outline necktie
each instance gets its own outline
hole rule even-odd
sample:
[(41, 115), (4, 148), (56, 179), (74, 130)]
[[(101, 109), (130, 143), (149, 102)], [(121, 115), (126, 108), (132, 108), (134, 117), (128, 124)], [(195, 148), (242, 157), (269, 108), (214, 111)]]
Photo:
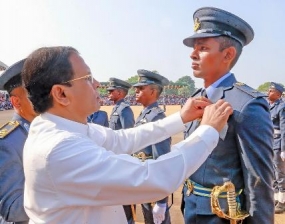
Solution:
[(207, 96), (206, 89), (202, 89), (201, 92), (201, 96), (203, 96), (207, 98), (209, 98)]

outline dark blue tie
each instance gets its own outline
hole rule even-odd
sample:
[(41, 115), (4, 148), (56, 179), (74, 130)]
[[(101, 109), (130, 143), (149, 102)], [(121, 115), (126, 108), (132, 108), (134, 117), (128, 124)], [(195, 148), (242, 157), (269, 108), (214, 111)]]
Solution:
[(201, 92), (201, 96), (203, 96), (207, 98), (209, 98), (207, 96), (206, 89), (202, 89)]

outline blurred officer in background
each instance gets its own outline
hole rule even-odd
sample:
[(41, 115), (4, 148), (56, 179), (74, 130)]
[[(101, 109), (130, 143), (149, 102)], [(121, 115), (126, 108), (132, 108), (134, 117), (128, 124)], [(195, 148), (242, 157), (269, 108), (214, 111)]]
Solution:
[(134, 117), (133, 112), (130, 107), (125, 101), (124, 99), (128, 93), (128, 91), (131, 86), (130, 84), (122, 80), (115, 78), (110, 78), (109, 81), (109, 88), (108, 86), (107, 90), (109, 93), (109, 99), (114, 102), (115, 105), (110, 116), (110, 120), (109, 127), (114, 130), (124, 129), (133, 127), (134, 125)]
[[(184, 189), (184, 198), (185, 206), (184, 215), (185, 223), (197, 223), (218, 224), (231, 222), (222, 218), (221, 212), (227, 211), (230, 204), (232, 208), (238, 208), (249, 213), (239, 217), (239, 219), (245, 219), (245, 223), (258, 224), (264, 223), (273, 224), (274, 217), (273, 178), (273, 157), (272, 146), (273, 138), (272, 133), (273, 129), (269, 111), (268, 103), (264, 100), (265, 95), (244, 84), (237, 81), (234, 75), (230, 72), (238, 60), (244, 46), (250, 43), (254, 36), (254, 31), (247, 22), (227, 11), (211, 7), (197, 9), (193, 16), (194, 24), (194, 34), (183, 41), (186, 46), (193, 48), (191, 55), (193, 75), (204, 80), (204, 88), (197, 91), (193, 96), (206, 96), (214, 103), (219, 99), (223, 99), (233, 105), (234, 112), (228, 121), (228, 127), (221, 133), (218, 145), (200, 168), (187, 179)], [(223, 195), (219, 196), (220, 208), (211, 203), (212, 191), (223, 188), (220, 186), (235, 188), (236, 194), (227, 200)], [(189, 136), (199, 126), (199, 120), (188, 124), (185, 131), (185, 137)], [(230, 220), (235, 221), (240, 211), (231, 208)], [(253, 70), (249, 70), (249, 75), (253, 75)]]
[(284, 87), (281, 85), (273, 82), (272, 81), (268, 91), (268, 99), (270, 107), (271, 119), (273, 123), (274, 131), (274, 136), (273, 134), (274, 142), (273, 146), (274, 158), (274, 170), (275, 174), (274, 187), (274, 198), (277, 203), (275, 203), (275, 213), (283, 213), (285, 210), (285, 104), (281, 98), (283, 91), (284, 93)]
[(10, 96), (10, 100), (13, 106), (15, 112), (11, 120), (0, 128), (0, 134), (0, 208), (0, 214), (2, 218), (7, 221), (18, 224), (23, 224), (28, 223), (29, 219), (25, 212), (23, 204), (24, 182), (23, 157), (22, 158), (24, 144), (28, 134), (30, 122), (35, 118), (36, 114), (33, 109), (33, 107), (27, 96), (27, 91), (22, 87), (21, 72), (25, 60), (21, 60), (8, 68), (0, 77), (0, 90), (6, 90)]
[[(114, 130), (125, 129), (134, 127), (134, 115), (132, 110), (129, 105), (125, 102), (125, 97), (126, 97), (131, 86), (129, 83), (119, 79), (115, 78), (110, 78), (109, 81), (109, 88), (108, 86), (107, 90), (109, 93), (109, 99), (114, 102), (115, 106), (114, 106), (112, 111), (110, 117), (109, 127)], [(133, 205), (132, 206), (124, 205), (124, 209), (128, 222), (128, 224), (134, 224), (135, 220), (135, 209)]]
[[(157, 73), (145, 70), (138, 70), (139, 82), (132, 86), (135, 87), (135, 92), (136, 102), (143, 104), (143, 109), (139, 116), (136, 120), (135, 126), (142, 125), (146, 123), (156, 121), (165, 117), (166, 117), (164, 110), (161, 109), (158, 104), (158, 99), (163, 90), (163, 87), (169, 84), (169, 80)], [(167, 224), (171, 223), (169, 211), (168, 206), (168, 197), (167, 197), (155, 202), (141, 204), (145, 222), (147, 224), (161, 224), (159, 223)], [(167, 139), (153, 145), (150, 145), (133, 155), (143, 161), (147, 159), (156, 159), (160, 156), (169, 152), (171, 147), (171, 138)]]

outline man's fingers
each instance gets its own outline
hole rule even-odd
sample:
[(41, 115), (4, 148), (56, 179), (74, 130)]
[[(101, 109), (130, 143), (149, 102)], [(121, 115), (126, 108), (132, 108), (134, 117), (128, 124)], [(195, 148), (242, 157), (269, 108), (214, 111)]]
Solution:
[(195, 108), (199, 109), (203, 109), (207, 106), (211, 104), (212, 104), (211, 101), (204, 97), (202, 98), (197, 98), (194, 100), (194, 104)]
[(233, 112), (231, 105), (223, 100), (218, 100), (217, 102), (213, 104), (206, 107), (202, 118), (201, 124), (206, 124), (210, 125), (215, 128), (219, 131), (221, 131), (226, 123), (229, 117)]
[(219, 107), (219, 110), (222, 111), (222, 114), (229, 115), (231, 115), (233, 112), (233, 110), (231, 106), (228, 102), (226, 102), (223, 100), (219, 100), (216, 102), (216, 106)]

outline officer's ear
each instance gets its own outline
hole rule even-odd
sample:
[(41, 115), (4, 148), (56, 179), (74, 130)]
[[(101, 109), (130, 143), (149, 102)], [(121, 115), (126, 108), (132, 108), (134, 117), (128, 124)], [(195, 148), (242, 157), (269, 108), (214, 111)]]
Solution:
[(236, 52), (237, 54), (235, 47), (231, 46), (232, 47), (229, 47), (223, 50), (224, 60), (226, 63), (231, 64), (231, 63), (234, 59), (236, 56)]
[(63, 85), (53, 85), (53, 86), (50, 93), (51, 94), (53, 98), (53, 102), (55, 103), (55, 102), (63, 106), (66, 106), (70, 104), (70, 100), (68, 96), (69, 96), (68, 92), (68, 87)]
[(10, 95), (10, 99), (11, 103), (12, 104), (14, 108), (19, 110), (21, 107), (21, 95), (23, 95), (23, 91), (22, 87), (17, 87), (15, 88), (11, 91), (9, 95)]
[(11, 103), (15, 109), (20, 109), (21, 106), (20, 99), (18, 96), (14, 95), (10, 95), (10, 99)]

